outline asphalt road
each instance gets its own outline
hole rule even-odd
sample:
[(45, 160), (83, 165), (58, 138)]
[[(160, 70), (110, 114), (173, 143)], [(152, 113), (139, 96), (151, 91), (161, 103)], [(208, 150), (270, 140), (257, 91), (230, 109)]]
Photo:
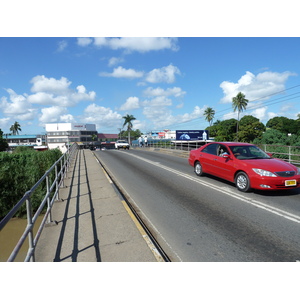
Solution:
[(172, 261), (196, 262), (250, 262), (289, 261), (294, 262), (300, 260), (300, 190), (277, 192), (258, 192), (244, 193), (237, 191), (233, 184), (218, 179), (211, 176), (197, 177), (194, 173), (192, 167), (188, 165), (187, 159), (154, 151), (134, 150), (108, 150), (94, 152), (130, 198), (142, 217)]

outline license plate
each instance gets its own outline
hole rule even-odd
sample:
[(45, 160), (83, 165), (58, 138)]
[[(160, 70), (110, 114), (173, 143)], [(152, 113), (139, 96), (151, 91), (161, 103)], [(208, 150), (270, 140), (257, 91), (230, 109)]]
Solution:
[(286, 180), (285, 182), (285, 186), (296, 186), (297, 184), (296, 180)]

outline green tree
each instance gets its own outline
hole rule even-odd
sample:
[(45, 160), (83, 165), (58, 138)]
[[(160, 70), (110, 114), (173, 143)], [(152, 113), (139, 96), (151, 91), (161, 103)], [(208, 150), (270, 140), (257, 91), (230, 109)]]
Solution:
[(128, 143), (131, 144), (130, 141), (130, 131), (131, 131), (133, 126), (132, 121), (136, 120), (136, 118), (132, 115), (128, 115), (128, 114), (125, 116), (123, 116), (124, 121), (123, 128), (127, 125), (128, 137)]
[(19, 134), (19, 131), (22, 131), (21, 128), (20, 124), (16, 121), (15, 122), (12, 126), (11, 124), (10, 131), (11, 131), (13, 135), (15, 135)]
[(209, 107), (204, 111), (205, 120), (209, 122), (209, 126), (212, 126), (213, 118), (214, 120), (215, 110), (213, 108)]
[[(130, 137), (133, 139), (136, 139), (143, 134), (139, 129), (135, 129), (137, 130), (131, 130), (130, 133)], [(123, 130), (122, 132), (121, 130), (121, 136), (126, 137), (128, 137), (129, 135), (128, 131), (127, 130)]]
[(287, 135), (283, 133), (276, 129), (267, 129), (260, 138), (258, 138), (254, 139), (253, 143), (258, 144), (271, 144), (284, 145), (286, 144), (287, 136)]
[(6, 140), (4, 139), (3, 138), (3, 132), (0, 128), (0, 152), (4, 151), (8, 148), (8, 144)]
[(249, 115), (246, 116), (242, 117), (239, 123), (239, 125), (238, 140), (242, 142), (252, 142), (255, 138), (259, 138), (262, 137), (263, 133), (265, 130), (265, 125), (259, 121), (259, 119)]
[(290, 119), (286, 117), (281, 116), (277, 116), (269, 120), (266, 124), (267, 127), (269, 128), (278, 130), (283, 133), (288, 134), (288, 133), (295, 134), (299, 134), (300, 132), (300, 124), (298, 120)]
[(239, 92), (236, 97), (233, 97), (232, 100), (232, 104), (234, 112), (237, 110), (238, 112), (238, 118), (236, 128), (236, 134), (237, 132), (236, 138), (238, 141), (239, 122), (239, 120), (240, 112), (241, 112), (246, 109), (247, 105), (249, 101), (249, 100), (245, 98), (245, 95), (241, 92)]
[(214, 132), (216, 132), (215, 139), (217, 141), (233, 141), (236, 135), (236, 119), (232, 118), (233, 119), (230, 119), (218, 122), (217, 124), (212, 126)]

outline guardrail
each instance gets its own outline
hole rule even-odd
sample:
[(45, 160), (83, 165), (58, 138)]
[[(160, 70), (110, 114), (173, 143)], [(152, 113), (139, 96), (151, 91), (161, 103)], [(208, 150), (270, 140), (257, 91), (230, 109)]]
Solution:
[[(51, 167), (30, 190), (26, 192), (22, 198), (0, 222), (0, 231), (4, 228), (7, 223), (11, 220), (24, 203), (26, 203), (27, 221), (27, 226), (9, 257), (7, 261), (9, 262), (13, 262), (18, 254), (27, 237), (29, 242), (27, 254), (24, 261), (26, 262), (31, 261), (35, 261), (35, 249), (45, 224), (53, 223), (51, 210), (55, 200), (58, 200), (59, 194), (59, 188), (63, 185), (63, 181), (69, 168), (72, 159), (78, 149), (78, 145), (74, 143)], [(46, 189), (44, 197), (40, 205), (34, 214), (32, 213), (31, 198), (32, 193), (46, 180)], [(43, 211), (47, 204), (47, 209), (35, 235), (34, 236), (33, 229), (38, 218)], [(55, 177), (52, 183), (50, 181), (50, 177), (53, 172), (55, 173)], [(60, 165), (60, 170), (58, 170)]]

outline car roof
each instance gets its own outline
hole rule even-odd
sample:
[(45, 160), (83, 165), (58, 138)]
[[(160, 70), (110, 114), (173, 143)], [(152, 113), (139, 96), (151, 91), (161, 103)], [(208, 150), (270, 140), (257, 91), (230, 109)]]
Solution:
[(247, 146), (252, 145), (254, 145), (249, 143), (235, 142), (213, 142), (208, 144), (220, 144), (230, 146), (244, 146), (249, 145)]

